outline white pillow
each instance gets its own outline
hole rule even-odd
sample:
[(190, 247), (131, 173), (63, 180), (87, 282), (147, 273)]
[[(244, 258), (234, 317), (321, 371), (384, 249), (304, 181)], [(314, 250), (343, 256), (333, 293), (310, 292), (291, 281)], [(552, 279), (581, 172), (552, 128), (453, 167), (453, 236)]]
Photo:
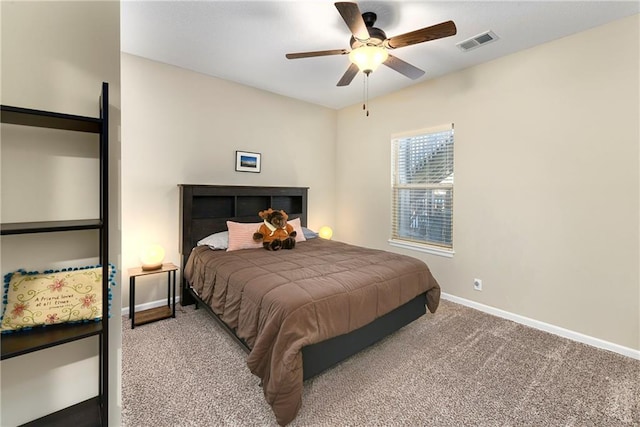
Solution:
[(305, 227), (302, 227), (303, 232), (305, 239), (309, 239), (318, 238), (318, 233), (317, 233), (312, 230)]
[(203, 246), (205, 245), (209, 247), (214, 250), (224, 250), (228, 248), (229, 234), (228, 230), (222, 232), (214, 233), (204, 238), (197, 242), (197, 246)]

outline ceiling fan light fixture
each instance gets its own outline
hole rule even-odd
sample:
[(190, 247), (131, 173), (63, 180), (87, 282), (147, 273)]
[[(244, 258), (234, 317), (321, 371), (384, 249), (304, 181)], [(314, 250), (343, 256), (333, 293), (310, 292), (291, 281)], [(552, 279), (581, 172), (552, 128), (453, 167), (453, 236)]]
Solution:
[(388, 57), (388, 53), (384, 47), (380, 46), (370, 46), (364, 45), (352, 50), (349, 54), (349, 58), (351, 62), (358, 66), (359, 69), (366, 74), (373, 72), (378, 68), (380, 64), (384, 63)]

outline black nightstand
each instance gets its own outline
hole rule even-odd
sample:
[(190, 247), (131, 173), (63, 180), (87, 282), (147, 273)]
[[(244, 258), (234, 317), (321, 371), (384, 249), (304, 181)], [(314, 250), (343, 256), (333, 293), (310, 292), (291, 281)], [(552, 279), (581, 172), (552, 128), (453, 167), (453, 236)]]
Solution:
[[(144, 270), (140, 267), (132, 268), (129, 269), (129, 317), (131, 320), (131, 328), (134, 330), (135, 326), (144, 324), (171, 317), (175, 318), (176, 298), (176, 272), (179, 268), (171, 263), (164, 263), (161, 268), (153, 270)], [(167, 273), (167, 306), (164, 306), (146, 310), (135, 312), (135, 285), (136, 277), (161, 273)]]

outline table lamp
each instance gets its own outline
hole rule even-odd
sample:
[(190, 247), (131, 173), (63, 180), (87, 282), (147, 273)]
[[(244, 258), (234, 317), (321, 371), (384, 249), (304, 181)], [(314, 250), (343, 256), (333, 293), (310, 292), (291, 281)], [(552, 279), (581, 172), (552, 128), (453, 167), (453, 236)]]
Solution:
[(144, 247), (140, 256), (140, 260), (142, 264), (142, 270), (147, 271), (161, 269), (165, 254), (163, 247), (157, 244), (152, 244)]
[(333, 233), (332, 229), (328, 226), (323, 226), (319, 229), (318, 233), (321, 238), (329, 240), (332, 238)]

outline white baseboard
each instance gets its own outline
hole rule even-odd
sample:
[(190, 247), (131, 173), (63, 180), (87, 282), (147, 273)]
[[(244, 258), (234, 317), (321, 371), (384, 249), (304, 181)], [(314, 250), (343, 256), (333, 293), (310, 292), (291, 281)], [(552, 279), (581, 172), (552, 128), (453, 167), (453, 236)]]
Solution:
[[(609, 342), (550, 324), (539, 321), (479, 303), (470, 300), (442, 292), (442, 298), (477, 310), (543, 331), (550, 333), (588, 345), (620, 354), (624, 356), (640, 360), (640, 351)], [(163, 299), (147, 303), (136, 305), (136, 312), (144, 310), (163, 306), (167, 303), (166, 299)], [(122, 307), (122, 316), (128, 316), (129, 312), (129, 307)], [(176, 303), (179, 303), (179, 296), (176, 296)]]
[[(135, 308), (136, 312), (145, 310), (159, 307), (167, 305), (167, 299), (164, 299), (151, 302), (136, 305)], [(129, 316), (130, 307), (123, 307), (121, 310), (121, 316)], [(176, 296), (176, 304), (178, 304), (180, 300), (180, 296)]]
[(640, 350), (636, 350), (566, 329), (499, 309), (446, 293), (442, 293), (442, 298), (480, 311), (543, 331), (598, 348), (610, 351), (635, 359), (640, 360)]

